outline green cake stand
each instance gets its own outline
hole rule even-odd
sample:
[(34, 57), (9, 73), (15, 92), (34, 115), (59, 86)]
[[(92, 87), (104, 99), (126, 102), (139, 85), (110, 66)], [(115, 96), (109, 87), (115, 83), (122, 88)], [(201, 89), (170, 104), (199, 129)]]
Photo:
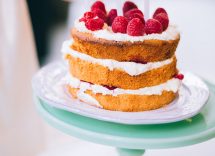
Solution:
[(127, 125), (108, 122), (98, 120), (82, 116), (53, 107), (44, 101), (36, 97), (37, 108), (42, 117), (52, 126), (65, 133), (72, 136), (85, 140), (100, 144), (116, 147), (118, 152), (120, 156), (140, 156), (144, 154), (145, 150), (152, 149), (170, 148), (186, 146), (195, 144), (206, 141), (215, 137), (215, 87), (212, 83), (207, 83), (210, 90), (210, 95), (209, 99), (207, 103), (200, 113), (192, 118), (183, 121), (172, 123), (167, 124), (149, 125)]

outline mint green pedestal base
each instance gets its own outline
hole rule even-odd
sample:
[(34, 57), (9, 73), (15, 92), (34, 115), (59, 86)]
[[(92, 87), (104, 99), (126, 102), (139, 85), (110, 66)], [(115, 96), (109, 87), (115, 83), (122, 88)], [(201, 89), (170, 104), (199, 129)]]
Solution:
[(120, 124), (101, 121), (94, 119), (89, 118), (82, 116), (69, 112), (52, 107), (47, 103), (40, 99), (36, 98), (37, 102), (37, 108), (42, 117), (52, 126), (69, 135), (74, 136), (78, 138), (96, 143), (116, 147), (118, 152), (120, 156), (139, 156), (143, 155), (146, 149), (154, 149), (169, 148), (186, 146), (196, 144), (210, 139), (215, 137), (215, 88), (213, 84), (207, 83), (210, 90), (210, 97), (207, 104), (199, 114), (194, 117), (190, 119), (174, 123), (167, 124), (151, 125), (126, 125)]
[(117, 153), (118, 151), (119, 156), (142, 156), (145, 152), (145, 150), (136, 150), (132, 149), (134, 150), (131, 149), (117, 148)]

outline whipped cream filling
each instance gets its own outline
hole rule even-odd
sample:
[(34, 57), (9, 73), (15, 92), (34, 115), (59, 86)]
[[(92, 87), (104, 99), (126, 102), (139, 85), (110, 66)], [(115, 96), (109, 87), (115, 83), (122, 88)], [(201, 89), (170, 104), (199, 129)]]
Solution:
[(84, 91), (80, 90), (77, 92), (77, 98), (82, 101), (95, 106), (101, 108), (102, 108), (102, 104), (101, 106), (98, 101), (94, 98), (88, 94), (87, 95)]
[(98, 64), (108, 68), (111, 72), (112, 71), (115, 69), (119, 69), (123, 71), (132, 76), (136, 76), (144, 73), (153, 69), (159, 68), (165, 65), (171, 64), (173, 61), (173, 57), (169, 59), (163, 61), (157, 62), (151, 62), (144, 64), (132, 62), (120, 62), (115, 60), (109, 59), (98, 59), (90, 56), (86, 54), (81, 53), (70, 48), (71, 45), (73, 41), (71, 40), (69, 40), (64, 42), (62, 48), (62, 52), (67, 55), (68, 54), (76, 58), (78, 58), (82, 60), (87, 61), (91, 63)]
[(178, 78), (173, 78), (162, 84), (155, 86), (150, 87), (146, 87), (134, 90), (117, 88), (112, 90), (110, 90), (107, 88), (103, 86), (95, 84), (91, 84), (87, 82), (80, 81), (80, 80), (68, 74), (66, 83), (72, 87), (75, 88), (79, 89), (79, 91), (84, 93), (85, 91), (90, 90), (95, 94), (100, 93), (104, 95), (108, 95), (117, 96), (123, 94), (143, 95), (162, 95), (162, 92), (165, 91), (171, 91), (175, 93), (178, 91), (181, 85), (181, 80), (177, 79)]
[(84, 22), (79, 22), (79, 20), (76, 20), (75, 23), (74, 27), (79, 31), (82, 32), (91, 33), (94, 37), (98, 38), (107, 39), (105, 40), (123, 41), (128, 41), (132, 42), (148, 40), (169, 40), (174, 40), (179, 37), (179, 31), (178, 31), (176, 26), (172, 25), (168, 25), (170, 26), (165, 31), (160, 34), (152, 34), (141, 36), (130, 36), (127, 34), (118, 33), (114, 33), (111, 28), (112, 27), (109, 27), (105, 24), (102, 30), (94, 31), (88, 30), (86, 27)]

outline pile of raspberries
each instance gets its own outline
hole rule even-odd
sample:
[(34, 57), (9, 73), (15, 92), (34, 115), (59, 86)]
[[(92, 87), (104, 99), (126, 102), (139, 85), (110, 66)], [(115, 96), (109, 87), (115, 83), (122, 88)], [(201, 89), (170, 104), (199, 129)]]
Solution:
[(116, 9), (112, 9), (107, 13), (104, 3), (100, 1), (96, 1), (91, 7), (91, 11), (84, 13), (84, 16), (80, 19), (78, 20), (81, 22), (85, 22), (85, 25), (87, 29), (92, 31), (101, 30), (103, 27), (105, 22), (108, 26), (111, 26), (113, 32), (116, 33), (121, 33), (126, 34), (126, 33), (131, 36), (143, 36), (146, 34), (155, 34), (153, 33), (159, 34), (166, 30), (167, 29), (169, 24), (169, 20), (168, 15), (165, 9), (161, 8), (157, 8), (153, 15), (153, 18), (146, 21), (145, 21), (143, 12), (142, 11), (138, 9), (137, 5), (130, 1), (126, 1), (124, 4), (123, 9), (123, 16), (118, 16), (117, 10)]

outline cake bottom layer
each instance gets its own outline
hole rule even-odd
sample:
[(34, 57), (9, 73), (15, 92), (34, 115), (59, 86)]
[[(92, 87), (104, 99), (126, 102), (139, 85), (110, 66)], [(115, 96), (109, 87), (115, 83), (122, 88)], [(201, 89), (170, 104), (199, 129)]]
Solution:
[(108, 95), (104, 95), (100, 93), (94, 93), (90, 90), (82, 91), (80, 89), (74, 88), (69, 85), (67, 85), (69, 93), (74, 97), (84, 102), (95, 105), (102, 108), (109, 110), (117, 111), (134, 112), (152, 110), (160, 108), (165, 106), (172, 102), (176, 97), (177, 93), (175, 93), (172, 91), (163, 91), (161, 95), (145, 95), (125, 94), (121, 94), (116, 96)]

